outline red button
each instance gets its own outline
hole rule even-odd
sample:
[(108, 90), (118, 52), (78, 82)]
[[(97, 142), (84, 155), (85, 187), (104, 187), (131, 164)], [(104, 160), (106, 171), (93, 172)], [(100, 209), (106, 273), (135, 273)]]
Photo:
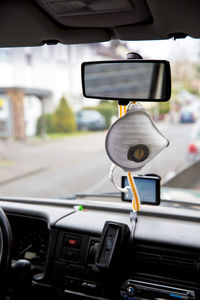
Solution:
[(70, 239), (69, 242), (70, 245), (75, 245), (76, 244), (76, 240), (74, 240)]
[(81, 247), (81, 243), (82, 239), (81, 237), (75, 236), (65, 235), (64, 237), (64, 241), (63, 245), (64, 247), (75, 248), (79, 249)]

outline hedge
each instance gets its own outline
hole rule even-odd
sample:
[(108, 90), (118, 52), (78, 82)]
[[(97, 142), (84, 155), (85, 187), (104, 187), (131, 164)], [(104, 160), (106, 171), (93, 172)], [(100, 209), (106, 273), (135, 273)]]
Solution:
[(104, 116), (106, 124), (106, 129), (110, 127), (111, 123), (111, 118), (116, 115), (117, 117), (117, 101), (109, 102), (111, 101), (102, 101), (98, 106), (92, 107), (94, 106), (89, 107), (85, 107), (84, 110), (95, 110), (99, 112)]
[[(75, 116), (71, 108), (68, 104), (66, 98), (62, 97), (54, 113), (52, 114), (46, 114), (44, 115), (46, 124), (45, 123), (46, 129), (46, 133), (68, 132), (72, 132), (76, 130), (76, 123)], [(37, 135), (41, 135), (41, 123), (42, 117), (39, 117), (37, 123), (37, 127), (36, 131)]]
[(68, 104), (66, 99), (63, 97), (62, 97), (57, 107), (55, 112), (52, 117), (52, 123), (54, 132), (72, 132), (76, 130), (76, 123), (75, 116), (71, 108)]
[[(53, 130), (52, 118), (53, 114), (45, 114), (44, 116), (45, 120), (46, 131), (47, 135), (49, 133), (55, 132)], [(42, 117), (39, 117), (37, 121), (36, 133), (37, 135), (41, 135), (42, 134), (41, 130), (42, 122), (41, 124)]]

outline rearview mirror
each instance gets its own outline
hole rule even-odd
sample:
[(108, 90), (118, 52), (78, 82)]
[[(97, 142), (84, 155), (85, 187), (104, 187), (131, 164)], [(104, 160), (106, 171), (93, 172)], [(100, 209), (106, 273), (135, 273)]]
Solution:
[(119, 100), (131, 100), (151, 102), (160, 102), (169, 100), (171, 95), (171, 78), (169, 62), (161, 60), (122, 60), (116, 61), (107, 61), (85, 62), (82, 65), (82, 77), (83, 95), (87, 98), (89, 98)]

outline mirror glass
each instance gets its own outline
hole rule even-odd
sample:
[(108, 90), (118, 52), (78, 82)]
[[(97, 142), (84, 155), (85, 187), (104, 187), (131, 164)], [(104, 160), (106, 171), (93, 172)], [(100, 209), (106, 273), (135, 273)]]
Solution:
[(131, 100), (156, 101), (165, 101), (169, 100), (171, 92), (171, 86), (170, 67), (168, 61), (149, 61), (141, 60), (133, 61), (123, 61), (94, 62), (82, 63), (82, 74), (83, 92), (84, 96), (89, 98), (106, 99), (118, 100), (122, 99)]

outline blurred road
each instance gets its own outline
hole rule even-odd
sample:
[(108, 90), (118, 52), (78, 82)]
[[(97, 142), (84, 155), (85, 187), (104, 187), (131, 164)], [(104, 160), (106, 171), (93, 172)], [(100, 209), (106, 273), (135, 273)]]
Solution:
[[(43, 142), (39, 141), (35, 141), (23, 143), (10, 141), (0, 143), (0, 196), (47, 197), (54, 197), (65, 196), (77, 193), (88, 193), (109, 192), (116, 191), (113, 187), (108, 178), (108, 174), (111, 163), (107, 157), (104, 147), (104, 143), (106, 132), (98, 132), (80, 136), (76, 136), (60, 140)], [(140, 174), (150, 173), (156, 173), (162, 176), (162, 177), (179, 168), (186, 162), (186, 154), (193, 124), (172, 124), (168, 122), (157, 125), (170, 141), (169, 147), (165, 150), (162, 153), (140, 172)], [(116, 179), (120, 185), (120, 179), (121, 171), (116, 171)]]

